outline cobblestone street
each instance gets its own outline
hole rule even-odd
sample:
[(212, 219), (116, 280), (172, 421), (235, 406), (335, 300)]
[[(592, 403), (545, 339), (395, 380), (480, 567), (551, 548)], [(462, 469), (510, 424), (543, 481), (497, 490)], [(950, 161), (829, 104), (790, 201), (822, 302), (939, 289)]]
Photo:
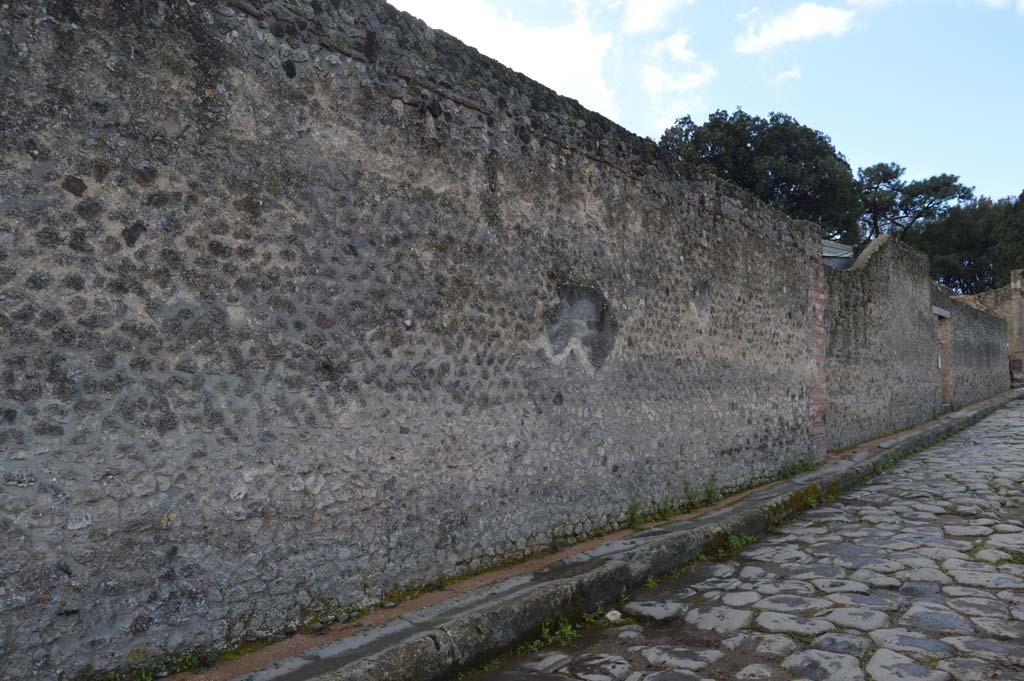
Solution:
[(643, 590), (619, 607), (625, 618), (614, 624), (594, 627), (573, 644), (510, 659), (501, 671), (475, 675), (473, 681), (540, 681), (570, 678), (588, 681), (684, 681), (700, 679), (795, 679), (859, 681), (1024, 679), (1024, 403), (1017, 401), (963, 432), (900, 463), (857, 490), (817, 506), (726, 560), (701, 563), (680, 577)]

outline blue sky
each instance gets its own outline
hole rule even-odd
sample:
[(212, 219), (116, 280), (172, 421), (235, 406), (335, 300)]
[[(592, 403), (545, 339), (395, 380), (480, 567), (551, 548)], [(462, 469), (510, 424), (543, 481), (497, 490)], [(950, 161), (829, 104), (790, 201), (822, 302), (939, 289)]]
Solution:
[(657, 139), (674, 118), (687, 114), (702, 122), (713, 110), (741, 108), (761, 116), (780, 110), (829, 135), (854, 169), (889, 160), (907, 167), (908, 178), (951, 172), (980, 193), (995, 197), (1016, 196), (1024, 189), (1024, 0), (618, 0), (389, 0), (392, 4), (457, 37), (485, 53), (618, 122), (634, 132)]

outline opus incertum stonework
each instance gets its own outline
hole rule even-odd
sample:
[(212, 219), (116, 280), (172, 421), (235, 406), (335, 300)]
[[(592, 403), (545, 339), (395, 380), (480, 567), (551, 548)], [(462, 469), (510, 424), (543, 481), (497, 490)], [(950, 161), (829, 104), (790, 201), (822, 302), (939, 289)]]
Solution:
[(131, 669), (160, 669), (199, 650), (205, 655), (338, 619), (419, 588), (621, 527), (633, 516), (756, 485), (821, 460), (827, 450), (894, 431), (1007, 390), (1006, 320), (963, 304), (930, 284), (924, 257), (893, 243), (878, 243), (848, 272), (823, 272), (818, 228), (772, 211), (735, 187), (687, 166), (647, 141), (377, 0), (27, 0), (0, 4), (0, 667), (2, 679), (74, 679)]

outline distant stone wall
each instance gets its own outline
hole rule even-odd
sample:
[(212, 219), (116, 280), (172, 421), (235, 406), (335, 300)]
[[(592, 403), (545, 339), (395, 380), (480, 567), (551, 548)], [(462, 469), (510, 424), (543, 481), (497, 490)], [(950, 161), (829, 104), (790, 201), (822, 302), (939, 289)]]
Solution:
[(936, 368), (937, 346), (937, 328), (931, 308), (931, 286), (926, 256), (884, 237), (875, 241), (862, 253), (853, 267), (844, 271), (828, 270), (828, 301), (826, 305), (828, 405), (826, 420), (829, 448), (840, 448), (886, 433), (903, 429), (931, 418), (940, 405), (939, 375)]
[(389, 594), (623, 525), (633, 512), (755, 484), (823, 453), (813, 404), (815, 329), (809, 292), (818, 246), (815, 226), (791, 221), (732, 187), (660, 155), (652, 144), (378, 2), (68, 2), (8, 2), (0, 12), (3, 96), (0, 154), (0, 678), (50, 678), (151, 662), (166, 654), (286, 631), (321, 613), (378, 602)]
[(826, 312), (828, 408), (826, 418), (828, 447), (841, 448), (926, 421), (945, 409), (958, 407), (995, 395), (1009, 388), (1009, 375), (1006, 368), (1005, 321), (968, 306), (931, 282), (926, 256), (884, 236), (867, 247), (852, 268), (845, 271), (829, 270)]
[(1006, 331), (1007, 325), (1005, 320), (967, 304), (944, 288), (932, 284), (932, 305), (949, 311), (950, 350), (949, 363), (952, 392), (951, 406), (958, 407), (987, 398), (1010, 387), (1010, 375), (1007, 357)]
[(998, 289), (970, 296), (964, 296), (958, 299), (977, 308), (1001, 317), (1007, 322), (1008, 334), (1008, 347), (1010, 366), (1015, 382), (1024, 385), (1024, 270), (1013, 270), (1010, 276), (1010, 284)]

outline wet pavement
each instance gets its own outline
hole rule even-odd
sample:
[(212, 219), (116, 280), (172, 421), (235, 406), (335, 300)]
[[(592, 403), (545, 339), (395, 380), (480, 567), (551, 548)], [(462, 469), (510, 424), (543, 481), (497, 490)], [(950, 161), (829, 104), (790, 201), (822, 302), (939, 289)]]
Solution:
[(858, 489), (819, 505), (727, 558), (700, 563), (680, 576), (636, 593), (617, 607), (623, 617), (615, 623), (603, 616), (575, 643), (508, 658), (498, 670), (466, 676), (474, 681), (693, 681), (702, 679), (848, 681), (967, 681), (1024, 679), (1024, 403), (1018, 400), (950, 439), (906, 459)]

